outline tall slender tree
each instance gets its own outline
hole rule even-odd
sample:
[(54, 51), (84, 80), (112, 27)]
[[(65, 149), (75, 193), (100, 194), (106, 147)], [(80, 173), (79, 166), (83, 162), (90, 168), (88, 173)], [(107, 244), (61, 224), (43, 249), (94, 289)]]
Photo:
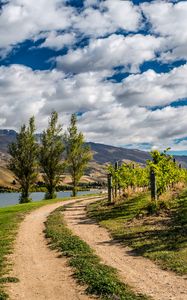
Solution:
[(64, 164), (62, 161), (62, 154), (64, 150), (64, 147), (62, 139), (62, 126), (58, 122), (58, 114), (54, 111), (51, 115), (48, 126), (47, 130), (44, 130), (41, 139), (41, 145), (40, 154), (39, 158), (41, 167), (43, 172), (43, 177), (46, 185), (47, 191), (46, 196), (45, 194), (45, 199), (52, 199), (56, 197), (56, 187), (60, 180), (60, 176), (64, 169)]
[(78, 184), (80, 180), (83, 175), (88, 163), (91, 159), (92, 158), (92, 154), (89, 147), (85, 145), (84, 137), (82, 133), (78, 132), (77, 125), (77, 119), (76, 114), (72, 114), (71, 119), (70, 126), (65, 136), (66, 150), (68, 170), (69, 170), (72, 179), (73, 191), (73, 196), (77, 196), (77, 190)]
[(20, 203), (26, 203), (32, 201), (29, 197), (29, 192), (37, 177), (37, 164), (38, 146), (36, 142), (34, 132), (35, 134), (35, 123), (33, 116), (29, 121), (29, 126), (23, 125), (20, 130), (16, 137), (16, 141), (9, 145), (9, 153), (11, 156), (8, 167), (14, 174), (16, 179), (19, 183), (21, 187)]

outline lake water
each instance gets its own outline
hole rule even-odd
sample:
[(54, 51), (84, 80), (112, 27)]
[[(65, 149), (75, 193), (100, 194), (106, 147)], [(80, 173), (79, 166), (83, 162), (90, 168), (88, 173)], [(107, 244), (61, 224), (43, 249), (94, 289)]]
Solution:
[[(13, 205), (20, 203), (19, 202), (20, 193), (0, 193), (0, 207), (5, 207)], [(33, 201), (40, 201), (44, 199), (44, 197), (45, 193), (41, 192), (35, 192), (30, 194), (30, 199), (31, 197)], [(57, 197), (60, 198), (70, 197), (72, 193), (71, 191), (59, 191), (61, 192), (57, 192)], [(96, 193), (99, 193), (99, 191), (95, 190), (97, 191), (86, 191), (78, 192), (78, 195), (84, 195)]]

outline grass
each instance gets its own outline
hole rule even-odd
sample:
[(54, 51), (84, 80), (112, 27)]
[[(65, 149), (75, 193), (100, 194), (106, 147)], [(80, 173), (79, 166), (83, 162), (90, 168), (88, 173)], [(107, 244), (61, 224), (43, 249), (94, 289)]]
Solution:
[[(7, 258), (8, 255), (12, 253), (15, 239), (18, 229), (20, 222), (24, 219), (25, 215), (33, 210), (45, 205), (54, 203), (60, 201), (70, 199), (68, 198), (62, 198), (64, 199), (46, 200), (24, 204), (0, 208), (0, 300), (8, 299), (8, 295), (3, 291), (3, 284), (9, 282), (17, 281), (17, 278), (8, 277), (7, 275), (11, 267), (10, 263)], [(88, 196), (94, 196), (92, 195), (84, 195), (77, 198)]]
[(116, 271), (112, 268), (102, 264), (100, 260), (89, 246), (77, 236), (72, 233), (67, 227), (64, 221), (62, 211), (66, 208), (62, 207), (54, 211), (48, 218), (46, 224), (46, 237), (50, 239), (50, 244), (53, 249), (58, 249), (64, 256), (68, 257), (69, 264), (73, 269), (75, 277), (79, 283), (87, 286), (86, 292), (97, 296), (101, 299), (126, 300), (144, 300), (149, 298), (142, 295), (137, 295), (126, 285), (119, 280)]
[(158, 214), (149, 215), (147, 210), (150, 209), (150, 202), (148, 194), (139, 194), (113, 206), (108, 205), (106, 201), (102, 201), (89, 205), (88, 210), (89, 216), (97, 220), (101, 226), (103, 226), (109, 230), (114, 238), (122, 243), (126, 246), (130, 246), (132, 249), (132, 254), (144, 256), (154, 261), (164, 269), (173, 271), (180, 275), (187, 274), (187, 190), (184, 190), (177, 199), (172, 200), (166, 205), (167, 209), (163, 210)]

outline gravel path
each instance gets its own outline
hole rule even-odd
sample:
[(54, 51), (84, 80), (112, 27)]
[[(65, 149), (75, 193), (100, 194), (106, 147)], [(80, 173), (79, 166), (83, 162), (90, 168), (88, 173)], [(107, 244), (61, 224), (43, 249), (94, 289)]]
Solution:
[[(86, 217), (86, 206), (88, 202), (84, 201), (80, 203), (76, 203), (65, 211), (65, 219), (68, 226), (72, 231), (91, 246), (101, 258), (104, 263), (117, 269), (122, 280), (132, 286), (138, 292), (151, 296), (156, 300), (183, 300), (187, 299), (187, 278), (178, 276), (171, 272), (163, 271), (151, 261), (142, 257), (131, 255), (130, 248), (121, 246), (112, 240), (106, 229), (102, 228)], [(93, 200), (89, 201), (93, 203)]]
[[(14, 253), (11, 258), (13, 263), (13, 270), (10, 275), (19, 278), (19, 283), (9, 283), (7, 286), (7, 290), (11, 300), (79, 300), (77, 299), (83, 300), (94, 299), (84, 294), (83, 288), (78, 285), (72, 277), (71, 269), (67, 265), (67, 260), (64, 258), (58, 259), (59, 254), (55, 251), (51, 251), (48, 246), (43, 232), (44, 228), (44, 223), (48, 215), (55, 209), (60, 206), (70, 203), (70, 201), (64, 201), (55, 204), (44, 206), (28, 214), (22, 223), (21, 223), (16, 241)], [(71, 203), (77, 201), (71, 199)]]

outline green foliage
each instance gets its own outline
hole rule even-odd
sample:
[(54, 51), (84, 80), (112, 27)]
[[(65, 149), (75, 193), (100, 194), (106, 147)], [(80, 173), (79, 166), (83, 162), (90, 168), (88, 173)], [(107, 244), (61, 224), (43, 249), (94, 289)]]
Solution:
[(29, 192), (35, 181), (37, 177), (37, 163), (38, 147), (34, 136), (35, 128), (34, 117), (32, 117), (29, 122), (28, 128), (25, 124), (21, 128), (20, 133), (17, 134), (16, 141), (9, 146), (9, 153), (11, 157), (8, 167), (14, 174), (16, 179), (19, 183), (21, 187), (21, 192), (20, 203), (25, 203), (30, 201), (29, 196)]
[(56, 248), (61, 251), (63, 255), (69, 258), (68, 262), (74, 271), (74, 275), (81, 284), (85, 284), (87, 287), (86, 291), (91, 294), (96, 294), (94, 295), (100, 296), (100, 299), (110, 299), (133, 300), (148, 299), (142, 295), (137, 295), (126, 285), (119, 280), (117, 276), (116, 271), (112, 268), (105, 265), (101, 263), (99, 257), (97, 257), (91, 248), (83, 241), (79, 237), (74, 235), (65, 225), (63, 217), (61, 210), (64, 210), (64, 207), (53, 212), (48, 218), (46, 224), (46, 237), (51, 239), (51, 244), (53, 248)]
[(116, 170), (111, 164), (108, 168), (108, 170), (112, 175), (113, 181), (113, 185), (115, 185), (117, 181), (119, 185), (119, 186), (124, 189), (128, 187), (143, 187), (148, 186), (149, 181), (149, 177), (148, 168), (142, 167), (138, 164), (132, 163), (124, 163)]
[(167, 200), (163, 201), (165, 200), (160, 200), (156, 201), (149, 201), (145, 207), (144, 209), (145, 213), (149, 214), (147, 215), (152, 215), (156, 214), (158, 215), (163, 211), (167, 211), (171, 208), (172, 204), (171, 201)]
[(175, 183), (181, 182), (185, 182), (187, 178), (187, 173), (186, 169), (180, 168), (176, 162), (174, 161), (172, 156), (167, 154), (167, 150), (161, 153), (159, 151), (155, 150), (151, 152), (152, 160), (147, 162), (147, 164), (150, 170), (153, 170), (156, 176), (157, 190), (158, 197), (168, 189), (168, 188), (172, 187)]
[(150, 201), (152, 202), (149, 202), (145, 208), (145, 209), (147, 212), (147, 213), (152, 215), (156, 213), (158, 213), (159, 210), (158, 203), (154, 201)]
[(85, 146), (84, 135), (80, 132), (78, 132), (77, 125), (77, 119), (75, 114), (74, 113), (71, 117), (71, 121), (70, 126), (66, 135), (65, 136), (66, 150), (68, 169), (70, 173), (72, 179), (73, 189), (73, 196), (76, 196), (78, 184), (80, 180), (83, 175), (89, 161), (91, 160), (92, 156), (91, 152), (89, 147)]
[(150, 187), (150, 172), (154, 171), (156, 178), (157, 191), (158, 197), (165, 192), (170, 188), (174, 187), (175, 184), (179, 183), (185, 183), (187, 180), (187, 170), (181, 167), (174, 161), (172, 156), (167, 154), (167, 150), (160, 152), (156, 150), (151, 152), (152, 160), (148, 160), (146, 167), (140, 165), (135, 163), (124, 163), (116, 170), (114, 166), (110, 165), (107, 170), (112, 174), (113, 184), (113, 188), (117, 183), (121, 188), (125, 189), (129, 187), (133, 188), (138, 187)]
[(47, 189), (47, 192), (45, 196), (46, 199), (52, 199), (56, 197), (56, 187), (60, 180), (60, 176), (64, 169), (64, 164), (61, 162), (62, 158), (62, 154), (64, 150), (64, 146), (62, 140), (62, 127), (58, 123), (58, 116), (57, 112), (52, 112), (51, 116), (47, 130), (44, 130), (42, 135), (41, 142), (41, 146), (39, 159), (43, 174), (43, 178), (45, 182), (45, 185)]
[(0, 290), (0, 300), (7, 300), (9, 298), (8, 294), (3, 291)]
[(0, 284), (5, 283), (11, 283), (9, 282), (14, 283), (12, 282), (16, 283), (19, 282), (19, 279), (15, 277), (8, 277), (10, 276), (6, 277), (0, 278)]

